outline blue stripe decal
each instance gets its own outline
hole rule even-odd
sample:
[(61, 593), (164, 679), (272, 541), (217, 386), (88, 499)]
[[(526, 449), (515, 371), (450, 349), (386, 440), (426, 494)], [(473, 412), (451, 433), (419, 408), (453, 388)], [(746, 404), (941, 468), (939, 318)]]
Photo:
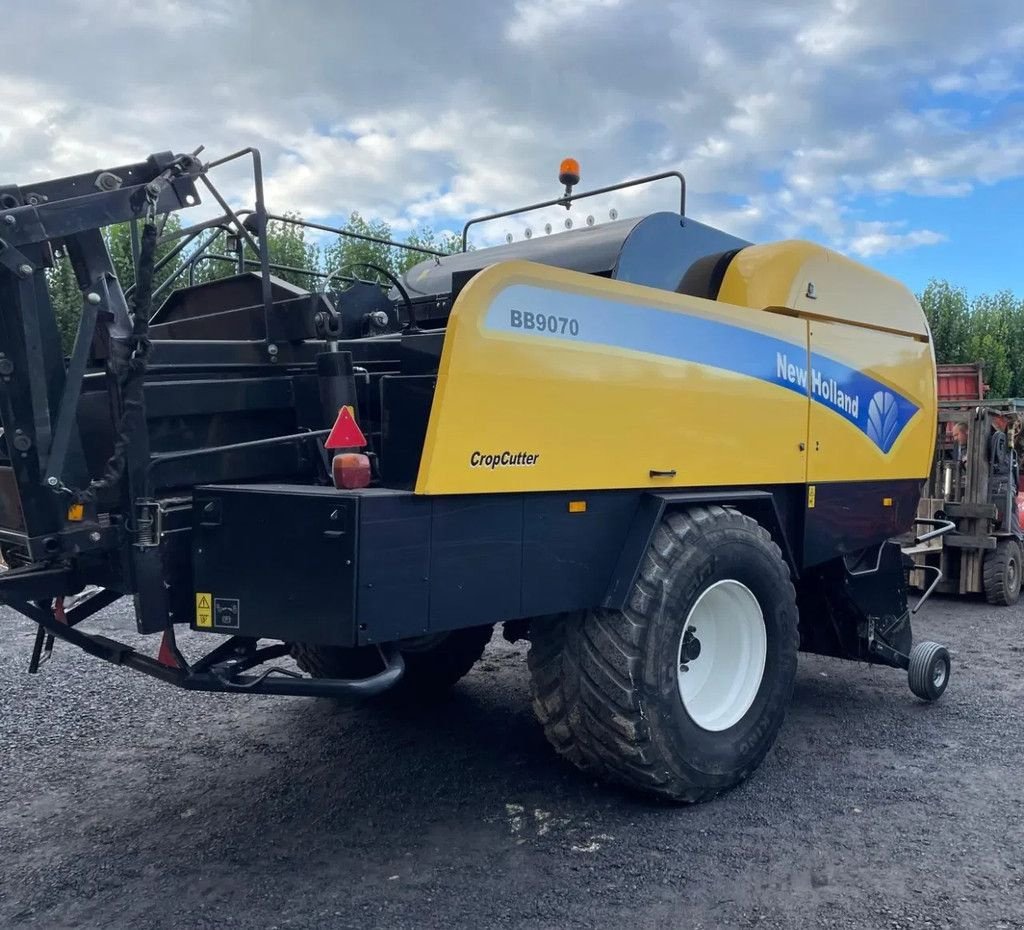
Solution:
[(807, 372), (807, 347), (726, 322), (568, 292), (558, 292), (554, 299), (551, 290), (529, 285), (512, 285), (503, 290), (492, 303), (483, 322), (486, 329), (538, 337), (631, 350), (709, 366), (768, 382), (806, 396), (853, 424), (884, 453), (888, 453), (919, 407), (914, 402), (866, 374), (824, 355), (811, 355), (811, 372)]

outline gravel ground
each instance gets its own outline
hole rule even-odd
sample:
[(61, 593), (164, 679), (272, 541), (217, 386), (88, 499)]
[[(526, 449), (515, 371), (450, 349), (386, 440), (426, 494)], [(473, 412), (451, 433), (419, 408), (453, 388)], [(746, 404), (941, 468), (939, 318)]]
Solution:
[[(902, 673), (802, 655), (793, 706), (774, 751), (750, 781), (709, 805), (670, 807), (594, 783), (557, 761), (529, 711), (523, 650), (496, 639), (482, 662), (439, 709), (402, 712), (337, 707), (328, 701), (186, 694), (59, 646), (40, 676), (25, 675), (34, 630), (5, 610), (0, 615), (0, 927), (246, 928), (607, 927), (1024, 927), (1024, 773), (1022, 611), (940, 599), (918, 621), (917, 635), (950, 644), (955, 676), (943, 701), (927, 706), (911, 696)], [(89, 625), (111, 636), (129, 625), (127, 607), (116, 605)]]

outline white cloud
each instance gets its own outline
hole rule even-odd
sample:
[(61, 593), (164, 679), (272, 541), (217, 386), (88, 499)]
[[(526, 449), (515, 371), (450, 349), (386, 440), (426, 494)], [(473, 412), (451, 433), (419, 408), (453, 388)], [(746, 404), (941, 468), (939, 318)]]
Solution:
[(947, 241), (947, 235), (928, 229), (917, 229), (904, 232), (898, 231), (898, 224), (875, 222), (857, 222), (852, 236), (845, 243), (846, 252), (862, 258), (870, 258), (894, 252), (901, 252), (913, 248), (938, 244)]
[[(8, 45), (0, 69), (0, 184), (136, 160), (153, 151), (207, 144), (210, 156), (251, 144), (263, 149), (271, 207), (321, 218), (358, 211), (390, 220), (402, 231), (422, 224), (455, 225), (458, 217), (558, 195), (554, 168), (567, 153), (582, 161), (584, 188), (673, 167), (687, 173), (691, 214), (749, 238), (805, 235), (867, 256), (933, 243), (940, 230), (864, 225), (875, 203), (903, 192), (923, 198), (963, 197), (978, 186), (1024, 176), (1024, 131), (1014, 112), (1024, 31), (1017, 0), (979, 0), (971, 5), (923, 0), (791, 0), (782, 8), (754, 0), (688, 0), (661, 4), (631, 0), (523, 0), (511, 5), (452, 0), (428, 6), (395, 0), (342, 6), (323, 0), (288, 5), (267, 1), (56, 0), (47, 6), (15, 5), (5, 13), (8, 32), (34, 39)], [(580, 208), (580, 216), (672, 207), (672, 189), (665, 184), (645, 194), (620, 194)], [(560, 211), (496, 224), (483, 234), (498, 238), (565, 217)], [(234, 170), (225, 187), (234, 197), (251, 198), (249, 180)]]

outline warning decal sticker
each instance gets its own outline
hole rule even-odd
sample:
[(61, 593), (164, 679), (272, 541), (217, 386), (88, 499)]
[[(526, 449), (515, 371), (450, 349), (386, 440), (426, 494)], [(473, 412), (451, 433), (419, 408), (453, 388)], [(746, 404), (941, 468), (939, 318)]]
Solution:
[(212, 619), (213, 602), (212, 594), (200, 592), (196, 594), (196, 626), (202, 628), (211, 628), (213, 624)]

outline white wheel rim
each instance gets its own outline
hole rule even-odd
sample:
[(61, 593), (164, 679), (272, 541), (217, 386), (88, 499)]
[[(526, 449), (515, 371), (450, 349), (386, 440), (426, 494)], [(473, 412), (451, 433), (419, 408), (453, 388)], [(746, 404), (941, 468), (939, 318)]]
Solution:
[[(731, 578), (714, 583), (703, 591), (691, 610), (680, 638), (677, 660), (678, 689), (684, 707), (695, 724), (705, 730), (717, 732), (733, 726), (744, 716), (754, 702), (763, 678), (766, 658), (766, 632), (762, 610), (755, 596), (745, 585)], [(699, 654), (695, 655), (694, 639), (699, 643)]]

